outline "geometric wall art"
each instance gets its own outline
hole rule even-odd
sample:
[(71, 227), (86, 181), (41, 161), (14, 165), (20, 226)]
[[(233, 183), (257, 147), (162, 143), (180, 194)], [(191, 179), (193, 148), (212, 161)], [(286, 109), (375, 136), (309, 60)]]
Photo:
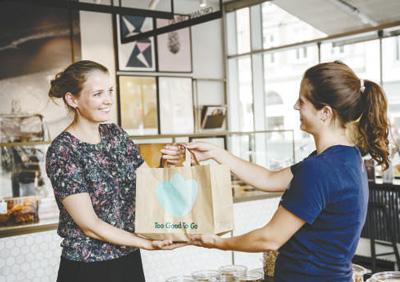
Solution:
[[(157, 46), (158, 70), (166, 72), (192, 72), (191, 38), (191, 31), (189, 27), (181, 29), (175, 30), (167, 33), (161, 34), (157, 36)], [(157, 28), (166, 26), (170, 24), (171, 20), (163, 19), (157, 19)]]
[(123, 43), (125, 39), (147, 31), (153, 30), (153, 18), (127, 15), (117, 16), (117, 37), (118, 45), (117, 43), (118, 52), (117, 50), (119, 70), (124, 71), (155, 71), (156, 68), (155, 63), (155, 54), (154, 37), (146, 38), (131, 42)]

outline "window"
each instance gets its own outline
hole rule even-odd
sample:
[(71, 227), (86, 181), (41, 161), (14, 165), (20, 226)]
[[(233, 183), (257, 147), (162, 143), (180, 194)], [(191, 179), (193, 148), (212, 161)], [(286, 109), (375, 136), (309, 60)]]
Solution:
[[(262, 9), (263, 21), (262, 25), (264, 38), (264, 48), (267, 49), (272, 47), (285, 45), (293, 43), (305, 41), (326, 36), (325, 34), (282, 9), (277, 5), (270, 1), (269, 1), (262, 4)], [(271, 34), (275, 35), (273, 39), (273, 45), (269, 45), (272, 43), (268, 38)]]
[[(369, 79), (382, 84), (388, 98), (391, 118), (400, 135), (400, 45), (399, 26), (388, 28), (383, 34), (393, 36), (382, 39), (377, 39), (377, 30), (333, 39), (316, 28), (294, 16), (279, 7), (279, 1), (267, 1), (267, 2), (227, 13), (226, 18), (228, 38), (227, 42), (230, 121), (230, 129), (247, 131), (252, 130), (293, 129), (295, 141), (295, 161), (299, 161), (309, 154), (313, 148), (313, 141), (308, 134), (299, 130), (299, 117), (293, 106), (297, 99), (301, 80), (304, 73), (308, 68), (320, 62), (340, 60), (350, 66), (360, 78)], [(262, 34), (262, 50), (254, 51), (251, 46), (255, 44), (254, 34), (250, 36), (251, 32), (260, 30)], [(283, 134), (272, 134), (267, 142), (279, 142), (283, 144), (288, 137)], [(261, 9), (262, 21), (250, 20), (250, 12), (256, 8)], [(315, 40), (315, 43), (305, 42)]]

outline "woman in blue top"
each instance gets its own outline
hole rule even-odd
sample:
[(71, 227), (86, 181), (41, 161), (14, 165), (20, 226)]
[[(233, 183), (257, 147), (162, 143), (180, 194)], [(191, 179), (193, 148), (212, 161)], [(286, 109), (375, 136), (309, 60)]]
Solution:
[(130, 281), (145, 281), (139, 248), (149, 250), (174, 248), (171, 241), (153, 241), (134, 235), (136, 169), (142, 166), (148, 167), (139, 153), (135, 145), (124, 130), (115, 124), (105, 124), (109, 120), (113, 98), (113, 89), (108, 70), (102, 65), (92, 61), (78, 61), (68, 67), (51, 81), (49, 96), (53, 98), (62, 98), (67, 106), (74, 114), (74, 121), (54, 139), (47, 152), (46, 169), (54, 190), (56, 201), (60, 211), (58, 233), (63, 239), (61, 246), (63, 247), (57, 281), (64, 282), (111, 281), (115, 282)]
[[(366, 171), (357, 146), (368, 152), (376, 162), (386, 168), (389, 164), (388, 140), (389, 128), (387, 117), (387, 100), (381, 87), (371, 81), (359, 79), (350, 68), (341, 62), (319, 64), (307, 70), (301, 82), (299, 97), (294, 106), (300, 113), (300, 128), (314, 137), (316, 149), (308, 158), (293, 166), (274, 172), (241, 159), (220, 148), (207, 143), (190, 143), (185, 146), (194, 151), (199, 160), (213, 159), (220, 163), (229, 165), (234, 174), (249, 184), (263, 191), (284, 191), (279, 207), (270, 222), (263, 227), (240, 236), (225, 239), (214, 235), (200, 235), (192, 237), (190, 244), (204, 247), (249, 252), (261, 252), (269, 250), (279, 250), (275, 270), (274, 282), (290, 281), (295, 282), (326, 282), (333, 281), (348, 282), (352, 281), (352, 258), (355, 252), (366, 216), (368, 199), (368, 187)], [(180, 158), (181, 151), (175, 147), (164, 148), (163, 158), (173, 162)], [(358, 128), (352, 139), (346, 132), (353, 126)]]

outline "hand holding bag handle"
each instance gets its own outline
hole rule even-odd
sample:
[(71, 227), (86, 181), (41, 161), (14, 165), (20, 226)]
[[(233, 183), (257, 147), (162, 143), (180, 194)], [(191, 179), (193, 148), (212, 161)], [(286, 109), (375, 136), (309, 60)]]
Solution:
[(191, 150), (185, 147), (185, 159), (183, 163), (183, 166), (187, 167), (191, 166), (191, 156), (193, 156), (193, 159), (196, 166), (200, 165), (196, 156), (194, 152)]
[[(191, 150), (187, 148), (183, 145), (178, 144), (175, 143), (172, 145), (177, 146), (175, 145), (182, 146), (185, 150), (185, 158), (181, 163), (181, 164), (176, 166), (181, 166), (183, 166), (182, 165), (187, 167), (191, 165), (191, 158), (189, 154), (190, 154), (194, 157), (193, 158), (195, 165), (200, 165), (195, 154)], [(168, 165), (167, 160), (161, 157), (160, 159), (160, 163), (159, 167), (161, 168), (166, 167), (174, 167), (175, 165)]]

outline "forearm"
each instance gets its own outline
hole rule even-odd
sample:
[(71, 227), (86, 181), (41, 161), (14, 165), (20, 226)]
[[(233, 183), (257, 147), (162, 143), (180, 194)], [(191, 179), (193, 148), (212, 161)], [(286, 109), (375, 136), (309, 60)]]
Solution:
[(223, 250), (229, 250), (245, 252), (264, 252), (270, 250), (276, 250), (280, 248), (280, 243), (262, 229), (257, 229), (242, 235), (229, 238), (221, 238), (219, 242), (216, 242), (216, 248)]
[(132, 233), (116, 227), (103, 221), (99, 219), (95, 219), (92, 223), (85, 227), (84, 232), (86, 236), (96, 239), (107, 242), (113, 243), (113, 244), (126, 246), (135, 247), (143, 249), (152, 249), (152, 245), (150, 240), (140, 237)]
[(225, 150), (220, 149), (216, 149), (212, 154), (214, 160), (221, 164), (224, 164), (229, 166), (232, 173), (245, 182), (250, 185), (257, 189), (264, 191), (273, 192), (278, 192), (284, 191), (289, 182), (291, 178), (291, 174), (289, 171), (275, 172), (271, 171), (266, 168), (242, 159)]

